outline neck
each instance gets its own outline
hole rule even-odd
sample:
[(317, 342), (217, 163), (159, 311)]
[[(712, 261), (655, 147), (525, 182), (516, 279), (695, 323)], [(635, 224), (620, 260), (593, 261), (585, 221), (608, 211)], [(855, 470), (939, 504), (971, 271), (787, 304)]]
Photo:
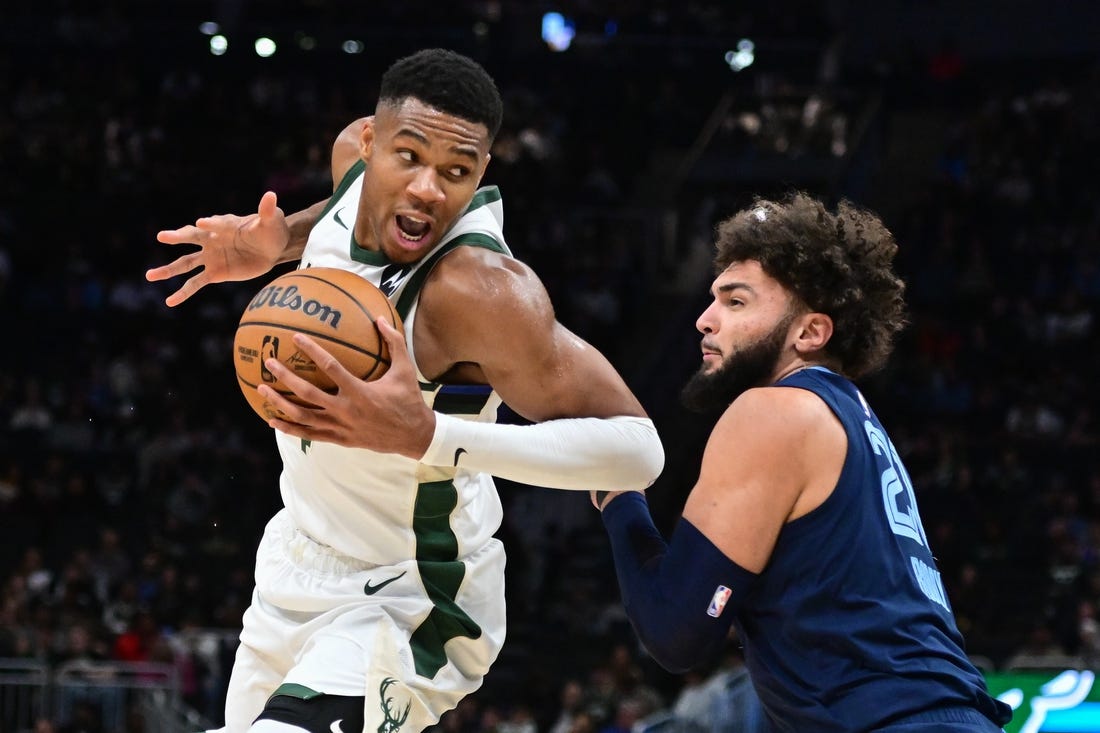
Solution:
[(772, 384), (776, 383), (789, 376), (810, 367), (822, 365), (820, 362), (798, 360), (777, 370), (772, 380)]

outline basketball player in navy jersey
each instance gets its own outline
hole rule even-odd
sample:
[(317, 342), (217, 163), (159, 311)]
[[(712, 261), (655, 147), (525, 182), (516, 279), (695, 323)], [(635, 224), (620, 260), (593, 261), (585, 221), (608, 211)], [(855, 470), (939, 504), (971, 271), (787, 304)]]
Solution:
[(698, 478), (669, 542), (653, 526), (643, 493), (593, 493), (611, 540), (624, 605), (638, 635), (656, 660), (671, 671), (683, 671), (707, 659), (736, 625), (752, 681), (774, 727), (780, 731), (857, 733), (862, 731), (995, 733), (1012, 717), (1008, 706), (990, 697), (980, 673), (968, 660), (918, 512), (911, 480), (881, 423), (851, 380), (882, 366), (904, 321), (903, 284), (891, 269), (897, 246), (880, 219), (845, 202), (834, 213), (806, 194), (796, 193), (779, 202), (760, 199), (719, 226), (711, 305), (698, 317), (703, 363), (683, 391), (686, 407), (725, 409), (709, 437)]

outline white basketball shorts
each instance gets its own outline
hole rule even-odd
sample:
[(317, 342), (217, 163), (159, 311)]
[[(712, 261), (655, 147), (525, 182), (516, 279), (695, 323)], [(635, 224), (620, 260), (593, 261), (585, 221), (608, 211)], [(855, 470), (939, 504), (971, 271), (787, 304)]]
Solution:
[(227, 695), (225, 733), (245, 733), (274, 692), (307, 696), (318, 693), (365, 697), (365, 730), (419, 731), (438, 722), (441, 715), (479, 687), (505, 638), (504, 548), (496, 539), (459, 560), (412, 559), (393, 566), (374, 566), (340, 554), (297, 530), (284, 508), (269, 522), (257, 552), (256, 587), (245, 618)]

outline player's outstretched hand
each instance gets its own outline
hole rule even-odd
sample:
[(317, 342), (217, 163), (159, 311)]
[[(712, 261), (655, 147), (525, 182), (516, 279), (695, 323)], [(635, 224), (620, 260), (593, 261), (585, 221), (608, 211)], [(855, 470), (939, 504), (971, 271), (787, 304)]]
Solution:
[(193, 225), (158, 232), (157, 240), (166, 244), (196, 244), (199, 250), (181, 256), (169, 264), (148, 270), (145, 277), (150, 281), (160, 281), (199, 270), (164, 301), (169, 306), (179, 305), (206, 285), (219, 282), (248, 280), (266, 273), (278, 262), (289, 240), (290, 234), (284, 213), (278, 206), (276, 193), (269, 191), (262, 196), (256, 213), (245, 216), (226, 214), (200, 218)]
[(353, 375), (315, 341), (304, 334), (294, 334), (293, 343), (315, 362), (336, 385), (336, 394), (329, 394), (300, 378), (275, 358), (264, 363), (274, 376), (298, 397), (313, 406), (298, 405), (280, 395), (268, 385), (260, 385), (257, 390), (272, 406), (287, 416), (287, 420), (272, 419), (268, 422), (271, 427), (298, 438), (403, 455), (417, 460), (424, 455), (435, 432), (435, 415), (424, 402), (402, 333), (380, 317), (376, 324), (391, 354), (391, 366), (378, 380), (367, 382)]

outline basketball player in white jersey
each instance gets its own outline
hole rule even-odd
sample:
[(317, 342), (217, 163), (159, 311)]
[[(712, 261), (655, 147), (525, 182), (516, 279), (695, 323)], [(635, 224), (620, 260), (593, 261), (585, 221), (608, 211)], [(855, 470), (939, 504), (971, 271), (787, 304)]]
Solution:
[[(645, 489), (663, 467), (663, 450), (652, 423), (616, 371), (600, 353), (557, 322), (545, 287), (528, 267), (511, 257), (503, 238), (500, 193), (493, 187), (479, 188), (503, 109), (495, 84), (480, 66), (464, 56), (433, 48), (398, 61), (384, 74), (375, 114), (346, 127), (332, 148), (333, 197), (287, 217), (270, 191), (262, 197), (257, 213), (248, 216), (220, 215), (157, 235), (161, 243), (193, 243), (200, 248), (146, 274), (153, 282), (196, 271), (166, 302), (175, 307), (209, 283), (255, 278), (281, 262), (350, 269), (384, 289), (403, 319), (404, 333), (380, 324), (394, 361), (384, 378), (368, 384), (353, 377), (307, 337), (296, 336), (294, 347), (315, 360), (340, 387), (335, 395), (320, 392), (269, 360), (270, 370), (315, 408), (300, 407), (269, 391), (264, 395), (290, 418), (270, 421), (284, 465), (280, 485), (284, 507), (270, 522), (258, 547), (255, 588), (228, 690), (225, 730), (237, 733), (391, 733), (423, 730), (477, 687), (505, 641), (504, 555), (495, 534), (502, 511), (491, 476), (561, 489)], [(496, 425), (496, 411), (502, 400), (532, 425)]]

